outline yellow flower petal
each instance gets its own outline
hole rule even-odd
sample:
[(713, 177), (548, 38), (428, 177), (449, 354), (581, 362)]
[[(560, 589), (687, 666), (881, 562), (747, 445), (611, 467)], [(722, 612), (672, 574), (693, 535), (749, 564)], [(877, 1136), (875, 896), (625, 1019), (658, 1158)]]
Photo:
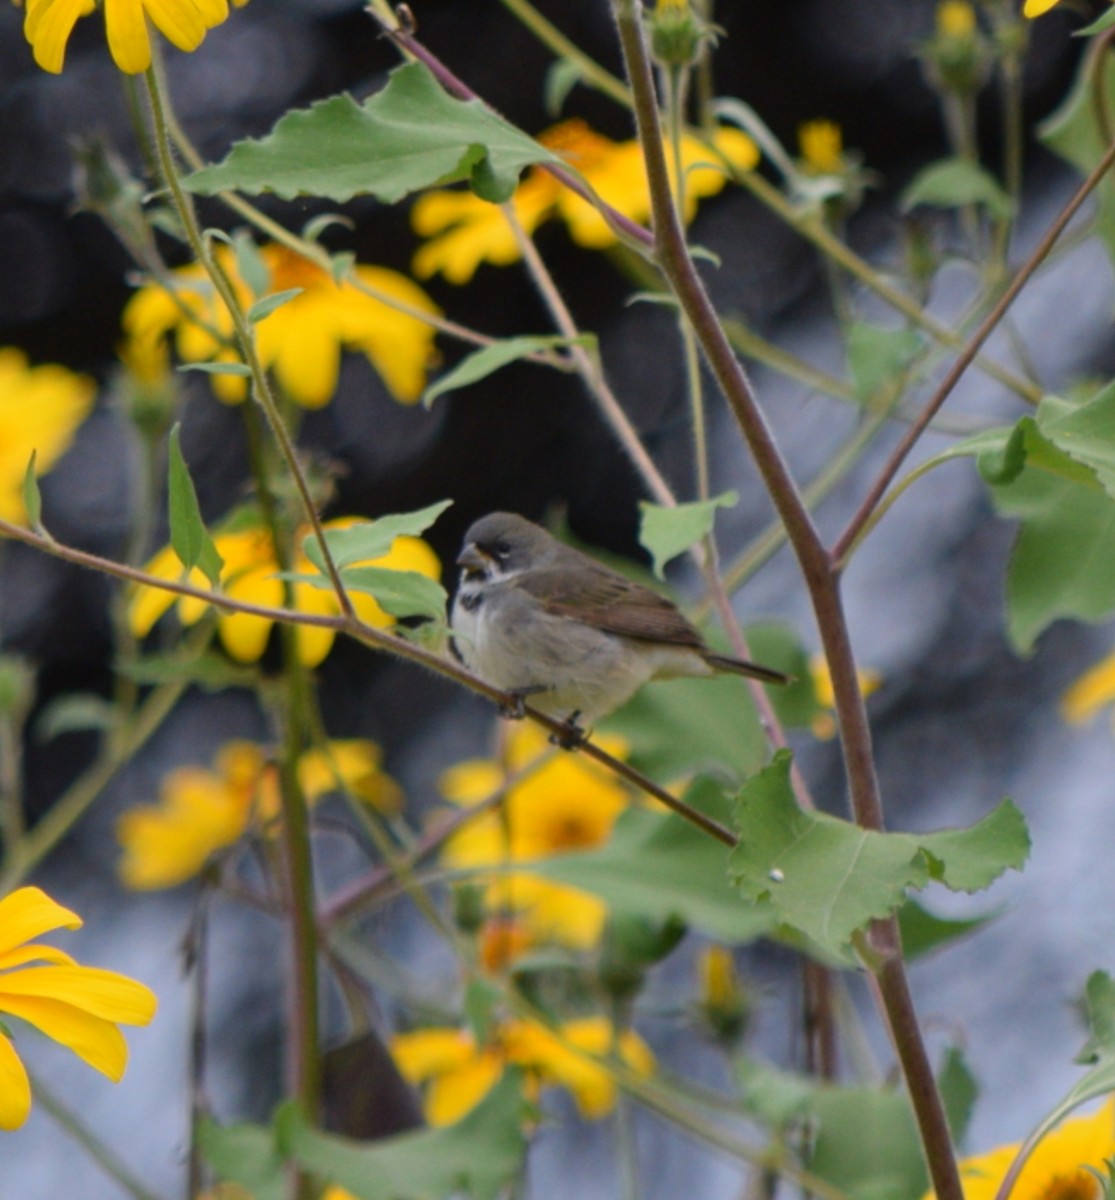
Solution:
[[(207, 27), (201, 16), (198, 6), (198, 0), (142, 0), (144, 10), (152, 22), (169, 41), (183, 51), (190, 52), (196, 50), (203, 40)], [(213, 8), (212, 13), (218, 13), (219, 9)], [(217, 23), (225, 18), (218, 17)], [(107, 5), (113, 0), (106, 0)]]
[(45, 932), (60, 928), (79, 929), (83, 922), (77, 914), (61, 906), (38, 887), (28, 886), (16, 890), (0, 900), (0, 970), (8, 966), (7, 953)]
[(9, 1131), (20, 1128), (26, 1122), (31, 1106), (31, 1091), (28, 1077), (10, 1039), (0, 1029), (0, 1130)]
[(141, 0), (105, 0), (105, 19), (108, 44), (114, 61), (121, 71), (131, 74), (142, 73), (151, 65), (151, 48), (148, 28)]
[(1026, 0), (1023, 9), (1023, 15), (1028, 18), (1035, 18), (1051, 10), (1061, 0)]
[(112, 971), (76, 965), (32, 967), (0, 976), (0, 1008), (13, 1011), (8, 1007), (13, 997), (36, 997), (51, 1001), (58, 1001), (110, 1022), (135, 1025), (146, 1025), (153, 1019), (157, 1006), (157, 1000), (153, 992), (143, 984)]
[(88, 1064), (115, 1082), (122, 1078), (127, 1062), (127, 1045), (118, 1028), (112, 1022), (85, 1012), (79, 1008), (61, 1001), (36, 997), (10, 996), (0, 988), (0, 1010), (27, 1021), (53, 1040), (65, 1046)]
[(503, 1072), (503, 1065), (497, 1056), (489, 1052), (451, 1074), (435, 1079), (430, 1085), (426, 1093), (425, 1113), (430, 1125), (443, 1126), (456, 1122), (472, 1109), (498, 1082)]
[(52, 73), (58, 73), (62, 70), (67, 42), (78, 18), (94, 10), (93, 0), (29, 0), (25, 17), (24, 32), (27, 39), (32, 44), (35, 61), (43, 69)]

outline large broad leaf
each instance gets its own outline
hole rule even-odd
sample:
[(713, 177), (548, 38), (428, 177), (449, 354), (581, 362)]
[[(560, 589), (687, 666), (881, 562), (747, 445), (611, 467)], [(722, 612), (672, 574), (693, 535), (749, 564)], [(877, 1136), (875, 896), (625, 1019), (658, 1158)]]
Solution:
[(732, 508), (739, 503), (739, 494), (735, 490), (725, 492), (708, 500), (665, 506), (646, 501), (640, 501), (640, 542), (652, 555), (654, 572), (661, 580), (667, 563), (690, 548), (712, 532), (716, 508)]
[(789, 780), (790, 754), (780, 751), (769, 766), (744, 785), (737, 802), (736, 821), (741, 843), (729, 856), (729, 874), (747, 900), (770, 903), (780, 924), (801, 934), (823, 952), (847, 963), (856, 961), (851, 949), (853, 934), (899, 908), (910, 889), (921, 889), (933, 879), (954, 890), (971, 891), (986, 887), (1005, 870), (1020, 867), (1029, 853), (1029, 838), (1019, 811), (1007, 800), (974, 827), (926, 834), (878, 833), (828, 815), (799, 809)]
[(1115, 610), (1115, 501), (1093, 484), (1072, 481), (1038, 470), (1027, 470), (1011, 484), (993, 489), (993, 500), (999, 512), (1022, 522), (1011, 557), (1007, 583), (1008, 634), (1015, 648), (1028, 653), (1040, 633), (1056, 618), (1068, 617), (1097, 622)]
[(855, 1200), (919, 1200), (927, 1185), (923, 1154), (906, 1092), (889, 1088), (842, 1087), (787, 1072), (751, 1059), (739, 1064), (737, 1071), (742, 1107), (760, 1120), (780, 1130), (791, 1124), (805, 1124), (811, 1132), (811, 1148), (806, 1164), (810, 1171)]
[(854, 391), (859, 399), (866, 402), (883, 395), (884, 386), (897, 380), (923, 349), (924, 339), (916, 330), (886, 328), (863, 322), (853, 324), (847, 335), (846, 354)]
[(289, 1192), (288, 1162), (295, 1162), (322, 1180), (342, 1186), (360, 1200), (442, 1200), (459, 1196), (477, 1200), (496, 1200), (521, 1171), (528, 1142), (524, 1130), (532, 1111), (524, 1099), (522, 1075), (510, 1068), (496, 1087), (463, 1119), (449, 1127), (406, 1133), (367, 1144), (321, 1132), (310, 1125), (296, 1105), (288, 1104), (278, 1110), (272, 1127), (243, 1125), (222, 1128), (209, 1120), (202, 1123), (198, 1137), (203, 1156), (221, 1180), (242, 1185), (255, 1200), (282, 1200)]
[[(1047, 119), (1040, 128), (1040, 139), (1055, 152), (1074, 166), (1083, 174), (1088, 174), (1099, 162), (1108, 146), (1108, 135), (1101, 126), (1100, 111), (1111, 112), (1115, 101), (1115, 61), (1110, 54), (1104, 54), (1099, 69), (1102, 73), (1102, 102), (1098, 104), (1092, 72), (1079, 72), (1075, 86), (1060, 108)], [(1115, 257), (1115, 190), (1106, 179), (1093, 193), (1096, 207), (1096, 228), (1106, 247), (1109, 255)]]
[(359, 1200), (446, 1200), (450, 1197), (466, 1196), (471, 1200), (494, 1200), (504, 1194), (521, 1171), (528, 1143), (524, 1129), (532, 1110), (523, 1097), (523, 1080), (516, 1070), (508, 1070), (501, 1081), (480, 1104), (454, 1125), (401, 1135), (366, 1145), (313, 1129), (296, 1110), (289, 1110), (282, 1131), (282, 1142), (289, 1155), (312, 1174), (348, 1189)]
[[(728, 848), (676, 815), (631, 809), (617, 821), (608, 844), (598, 850), (561, 855), (530, 867), (533, 873), (589, 891), (607, 902), (614, 914), (641, 916), (664, 921), (674, 917), (697, 929), (729, 943), (747, 942), (769, 931), (774, 921), (769, 905), (745, 902), (729, 885), (727, 877)], [(703, 779), (687, 790), (686, 800), (717, 820), (727, 821), (729, 807), (718, 785)]]
[(300, 195), (322, 196), (340, 202), (368, 193), (389, 204), (421, 189), (467, 180), (480, 197), (498, 203), (509, 199), (524, 168), (533, 163), (560, 161), (547, 149), (476, 101), (459, 101), (448, 94), (425, 66), (412, 62), (393, 71), (385, 88), (360, 105), (348, 95), (337, 96), (283, 116), (267, 137), (237, 142), (222, 163), (199, 170), (185, 180), (188, 189), (205, 195), (231, 189), (251, 193), (272, 192), (288, 200)]

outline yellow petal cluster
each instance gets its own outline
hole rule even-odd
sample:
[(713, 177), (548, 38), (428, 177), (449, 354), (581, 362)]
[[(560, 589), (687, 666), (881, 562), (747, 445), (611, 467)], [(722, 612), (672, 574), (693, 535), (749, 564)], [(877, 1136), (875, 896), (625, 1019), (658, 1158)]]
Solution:
[(1049, 11), (1058, 4), (1061, 0), (1025, 0), (1023, 7), (1023, 15), (1028, 18), (1035, 18)]
[[(401, 1072), (408, 1081), (425, 1087), (425, 1113), (431, 1125), (447, 1125), (460, 1119), (482, 1099), (499, 1080), (506, 1065), (512, 1064), (526, 1070), (533, 1089), (560, 1085), (571, 1093), (585, 1119), (598, 1119), (608, 1114), (615, 1105), (616, 1084), (603, 1058), (616, 1042), (611, 1024), (599, 1016), (572, 1020), (553, 1030), (531, 1020), (510, 1021), (493, 1031), (488, 1043), (480, 1045), (469, 1031), (443, 1027), (419, 1030), (394, 1036), (390, 1047)], [(655, 1059), (643, 1039), (628, 1029), (618, 1036), (618, 1053), (627, 1066), (645, 1076), (655, 1070)]]
[(798, 139), (803, 162), (808, 169), (817, 174), (839, 174), (845, 169), (842, 128), (832, 120), (818, 119), (801, 124), (798, 129)]
[[(1010, 1193), (1011, 1200), (1102, 1200), (1104, 1190), (1100, 1180), (1107, 1177), (1107, 1164), (1115, 1154), (1115, 1101), (1113, 1097), (1093, 1114), (1067, 1120), (1042, 1139), (1027, 1160)], [(965, 1200), (994, 1200), (1006, 1174), (1016, 1157), (1021, 1145), (1014, 1144), (998, 1148), (986, 1154), (965, 1159), (959, 1164)], [(928, 1193), (924, 1200), (932, 1200), (933, 1193)]]
[[(269, 243), (257, 251), (270, 280), (262, 297), (256, 297), (238, 271), (235, 253), (227, 245), (216, 248), (217, 263), (232, 282), (245, 310), (260, 298), (300, 288), (300, 292), (256, 324), (257, 354), (287, 396), (307, 410), (327, 405), (336, 391), (342, 350), (363, 353), (397, 401), (410, 404), (420, 398), (434, 354), (434, 328), (419, 317), (403, 312), (368, 292), (385, 295), (421, 314), (437, 314), (437, 307), (420, 287), (399, 273), (380, 267), (357, 263), (351, 270), (356, 282), (337, 283), (328, 272), (284, 246)], [(201, 266), (194, 264), (170, 272), (174, 293), (154, 282), (140, 288), (123, 311), (122, 323), (134, 355), (146, 359), (151, 349), (173, 335), (178, 356), (187, 363), (239, 361), (228, 345), (233, 329), (232, 317)], [(240, 403), (248, 393), (244, 376), (214, 375), (211, 382), (218, 397), (228, 403)]]
[[(231, 599), (267, 607), (282, 607), (284, 591), (274, 544), (269, 533), (259, 526), (216, 534), (213, 540), (224, 561), (220, 590)], [(136, 587), (129, 611), (130, 626), (137, 637), (145, 637), (154, 625), (176, 602), (179, 619), (187, 626), (195, 623), (208, 611), (208, 602), (147, 586)], [(246, 613), (221, 610), (216, 621), (221, 642), (231, 657), (242, 663), (256, 662), (264, 653), (273, 623), (272, 619)], [(426, 542), (414, 537), (398, 537), (388, 555), (359, 564), (420, 573), (434, 580), (440, 577), (440, 561)], [(333, 629), (300, 624), (295, 633), (299, 659), (303, 664), (314, 668), (328, 655), (336, 636)], [(338, 616), (340, 609), (334, 592), (297, 581), (292, 584), (294, 606), (299, 612)], [(366, 624), (389, 629), (395, 622), (369, 594), (353, 591), (350, 596), (355, 612)], [(169, 545), (157, 553), (144, 567), (147, 573), (169, 581), (178, 581), (182, 575), (181, 562)], [(293, 556), (292, 571), (301, 574), (317, 575), (316, 569), (299, 549)], [(322, 523), (326, 530), (351, 527), (358, 519), (347, 516)], [(189, 575), (190, 584), (211, 591), (211, 583), (197, 567)], [(296, 533), (295, 546), (300, 546), (309, 529), (305, 526)]]
[[(265, 831), (279, 817), (281, 806), (277, 769), (257, 743), (232, 740), (219, 750), (212, 769), (188, 765), (169, 772), (162, 782), (158, 804), (137, 807), (121, 815), (116, 830), (123, 852), (117, 871), (124, 885), (137, 891), (173, 887), (197, 875), (214, 855), (235, 843), (251, 825)], [(313, 804), (327, 794), (342, 787), (382, 812), (397, 812), (401, 802), (400, 788), (381, 768), (380, 748), (366, 739), (330, 741), (327, 750), (312, 749), (301, 755), (296, 768), (306, 802)]]
[[(460, 284), (469, 281), (482, 261), (502, 266), (518, 260), (521, 252), (500, 208), (466, 191), (434, 191), (419, 197), (412, 210), (412, 226), (419, 235), (428, 239), (416, 254), (411, 267), (420, 279), (440, 272), (449, 282)], [(597, 133), (582, 121), (573, 118), (542, 133), (538, 140), (567, 161), (605, 203), (634, 221), (645, 222), (650, 214), (650, 201), (641, 147), (636, 140), (617, 142)], [(612, 246), (618, 239), (598, 210), (542, 169), (534, 167), (517, 190), (511, 202), (519, 222), (529, 235), (544, 221), (556, 216), (565, 222), (575, 243), (596, 250)], [(693, 219), (699, 199), (720, 192), (728, 178), (718, 155), (737, 169), (750, 170), (758, 164), (759, 154), (754, 142), (740, 131), (724, 127), (713, 135), (714, 152), (692, 137), (683, 138), (681, 157), (686, 180), (685, 221)]]
[[(445, 798), (464, 806), (478, 804), (504, 786), (509, 773), (518, 776), (505, 795), (500, 812), (490, 811), (471, 821), (446, 843), (441, 862), (454, 869), (479, 869), (511, 863), (518, 867), (569, 851), (590, 849), (606, 842), (617, 817), (627, 807), (628, 795), (614, 777), (581, 756), (554, 751), (540, 728), (520, 722), (509, 734), (505, 766), (492, 760), (474, 760), (458, 764), (443, 775), (438, 786)], [(533, 941), (552, 941), (578, 948), (588, 948), (598, 941), (607, 912), (604, 902), (573, 887), (547, 881), (523, 869), (485, 877), (485, 903), (490, 912), (517, 916)], [(628, 747), (621, 737), (597, 736), (601, 748), (622, 759)]]
[[(121, 71), (131, 74), (144, 72), (151, 66), (152, 56), (149, 25), (153, 25), (177, 48), (189, 52), (197, 50), (209, 29), (224, 22), (229, 14), (228, 0), (102, 0), (99, 5), (92, 0), (27, 0), (24, 33), (31, 45), (36, 63), (47, 72), (58, 73), (62, 70), (67, 43), (78, 19), (91, 14), (98, 7), (103, 7), (109, 48), (114, 61)], [(231, 0), (236, 7), (242, 7), (248, 0)]]
[(0, 347), (0, 519), (26, 525), (27, 517), (22, 494), (24, 478), (33, 452), (36, 456), (36, 476), (47, 473), (70, 446), (77, 428), (89, 413), (96, 395), (93, 380), (56, 365), (31, 366), (21, 350)]
[[(157, 999), (147, 987), (113, 971), (79, 965), (72, 957), (57, 948), (36, 943), (32, 939), (58, 928), (78, 929), (83, 920), (35, 887), (22, 887), (0, 900), (0, 1013), (27, 1022), (115, 1082), (121, 1080), (127, 1064), (127, 1046), (118, 1025), (147, 1025), (155, 1014)], [(0, 1130), (18, 1129), (26, 1120), (32, 1104), (29, 1079), (6, 1028), (0, 1023)]]

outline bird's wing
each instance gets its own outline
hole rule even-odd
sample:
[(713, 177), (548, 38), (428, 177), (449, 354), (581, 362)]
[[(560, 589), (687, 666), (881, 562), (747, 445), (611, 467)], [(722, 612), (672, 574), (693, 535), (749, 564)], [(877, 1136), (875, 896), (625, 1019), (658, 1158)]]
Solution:
[(657, 641), (704, 650), (704, 642), (697, 630), (670, 600), (649, 588), (632, 582), (606, 568), (593, 564), (589, 566), (578, 566), (574, 572), (557, 566), (530, 571), (515, 578), (516, 585), (528, 592), (551, 614), (575, 619), (610, 633), (638, 639)]

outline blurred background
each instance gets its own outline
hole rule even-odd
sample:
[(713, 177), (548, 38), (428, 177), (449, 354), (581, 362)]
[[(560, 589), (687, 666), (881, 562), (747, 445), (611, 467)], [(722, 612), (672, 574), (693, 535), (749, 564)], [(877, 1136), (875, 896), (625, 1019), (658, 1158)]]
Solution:
[[(937, 911), (1000, 914), (979, 936), (914, 969), (918, 1008), (939, 1036), (964, 1040), (982, 1092), (970, 1135), (973, 1149), (1020, 1137), (1076, 1076), (1071, 1060), (1083, 1037), (1072, 1005), (1091, 969), (1113, 966), (1114, 909), (1097, 851), (1115, 835), (1111, 785), (1115, 737), (1105, 718), (1086, 728), (1066, 727), (1057, 708), (1065, 687), (1110, 649), (1110, 631), (1061, 623), (1022, 661), (1003, 637), (1003, 581), (1014, 529), (993, 515), (970, 461), (952, 463), (906, 495), (857, 554), (846, 584), (859, 659), (885, 681), (870, 703), (888, 813), (895, 828), (971, 823), (1007, 793), (1024, 809), (1036, 841), (1030, 868), (975, 900), (941, 899)], [(115, 558), (125, 552), (140, 492), (134, 431), (116, 401), (120, 320), (134, 264), (101, 220), (76, 206), (72, 146), (84, 136), (104, 137), (137, 170), (126, 104), (97, 20), (79, 22), (62, 76), (40, 72), (22, 35), (22, 11), (0, 8), (0, 343), (93, 376), (100, 399), (70, 451), (43, 483), (45, 522), (59, 540)], [(455, 499), (430, 536), (451, 585), (459, 536), (476, 516), (501, 507), (538, 519), (559, 511), (579, 540), (637, 558), (637, 478), (575, 379), (520, 363), (424, 408), (396, 404), (364, 359), (347, 355), (335, 401), (307, 417), (301, 439), (336, 464), (334, 512), (371, 516)], [(134, 1063), (117, 1089), (47, 1049), (31, 1061), (162, 1196), (181, 1188), (187, 1121), (184, 1059), (188, 1003), (178, 952), (194, 900), (191, 887), (134, 896), (116, 882), (114, 820), (126, 807), (153, 799), (166, 769), (208, 761), (229, 736), (263, 736), (250, 692), (193, 690), (34, 879), (86, 918), (81, 957), (146, 980), (161, 996), (156, 1025), (130, 1037)], [(941, 113), (913, 50), (934, 28), (929, 0), (755, 0), (718, 4), (717, 92), (746, 99), (790, 147), (802, 121), (831, 118), (872, 173), (873, 185), (848, 226), (850, 243), (877, 265), (899, 260), (905, 240), (893, 199), (918, 169), (945, 152)], [(346, 89), (359, 99), (379, 89), (398, 57), (351, 0), (252, 0), (190, 56), (167, 51), (168, 80), (181, 122), (204, 154), (219, 158), (233, 139), (264, 134), (282, 111)], [(684, 379), (670, 314), (655, 304), (626, 304), (632, 283), (552, 222), (537, 241), (581, 327), (597, 333), (610, 383), (672, 485), (693, 494)], [(479, 700), (408, 666), (341, 644), (317, 671), (329, 733), (377, 740), (415, 815), (436, 801), (436, 777), (450, 763), (487, 752), (494, 716)], [(740, 189), (703, 202), (692, 236), (721, 260), (706, 276), (721, 309), (821, 368), (844, 374), (821, 263), (809, 246)], [(282, 1091), (276, 1000), (283, 973), (282, 937), (269, 920), (224, 904), (214, 928), (209, 1092), (221, 1117), (264, 1119)], [(0, 632), (5, 646), (34, 662), (38, 710), (71, 690), (108, 695), (113, 661), (106, 581), (13, 544), (0, 554)], [(1046, 389), (1113, 370), (1111, 264), (1096, 242), (1078, 243), (1023, 295), (995, 349), (1006, 360), (1019, 343)], [(412, 5), (422, 41), (499, 110), (532, 133), (552, 123), (539, 87), (551, 58), (494, 0), (422, 0)], [(247, 457), (237, 411), (214, 401), (203, 377), (182, 376), (184, 448), (210, 521), (242, 499)], [(64, 1143), (58, 1125), (38, 1106), (24, 1130), (6, 1136), (3, 1192), (34, 1198), (67, 1194), (109, 1200), (125, 1194)], [(758, 393), (796, 468), (808, 479), (861, 417), (852, 407), (756, 366)], [(547, 316), (523, 270), (482, 266), (466, 288), (426, 281), (438, 305), (496, 335), (547, 330)], [(1069, 37), (1085, 13), (1063, 5), (1034, 25), (1024, 81), (1029, 132), (1065, 95), (1081, 45)], [(650, 1198), (674, 1196), (700, 1172), (703, 1197), (738, 1195), (739, 1170), (657, 1126), (640, 1144)], [(737, 488), (743, 501), (718, 524), (729, 551), (761, 532), (771, 514), (735, 431), (710, 387), (715, 488)], [(759, 992), (755, 1043), (776, 1058), (786, 1053), (799, 1012), (796, 975), (785, 951), (759, 944), (739, 956)], [(603, 1130), (573, 1130), (545, 1129), (533, 1175), (539, 1191), (560, 1166), (566, 1195), (615, 1195)], [(39, 819), (95, 752), (92, 732), (36, 737), (34, 715), (24, 750), (28, 820)], [(327, 239), (362, 260), (406, 271), (417, 244), (406, 211), (363, 199), (343, 207), (354, 226)], [(786, 618), (810, 648), (817, 638), (792, 558), (783, 550), (736, 597), (744, 619)], [(1027, 148), (1027, 203), (1012, 257), (1018, 262), (1075, 188), (1073, 176), (1031, 140)], [(539, 0), (538, 8), (609, 70), (620, 69), (610, 20), (602, 0)], [(432, 989), (451, 969), (401, 904), (376, 931)], [(994, 382), (971, 371), (947, 409), (956, 423), (1015, 419), (1018, 405)], [(825, 530), (839, 531), (897, 434), (886, 432), (821, 509)], [(838, 750), (803, 742), (802, 767), (825, 807), (843, 805)], [(617, 140), (631, 136), (626, 116), (603, 97), (578, 86), (564, 108)], [(724, 1083), (712, 1052), (678, 1042), (665, 1021), (645, 1031), (657, 1053)], [(929, 305), (942, 320), (956, 319), (973, 287), (960, 266), (938, 277)], [(337, 205), (263, 200), (262, 207), (293, 229)], [(344, 878), (350, 852), (342, 841), (323, 850), (325, 878)], [(662, 1005), (686, 976), (683, 964), (662, 977)], [(443, 371), (463, 356), (460, 347), (439, 339)], [(996, 123), (990, 106), (980, 126), (993, 157)], [(232, 229), (230, 214), (206, 204), (204, 218)], [(926, 438), (925, 455), (949, 444), (943, 432)], [(167, 539), (160, 515), (151, 549)]]

